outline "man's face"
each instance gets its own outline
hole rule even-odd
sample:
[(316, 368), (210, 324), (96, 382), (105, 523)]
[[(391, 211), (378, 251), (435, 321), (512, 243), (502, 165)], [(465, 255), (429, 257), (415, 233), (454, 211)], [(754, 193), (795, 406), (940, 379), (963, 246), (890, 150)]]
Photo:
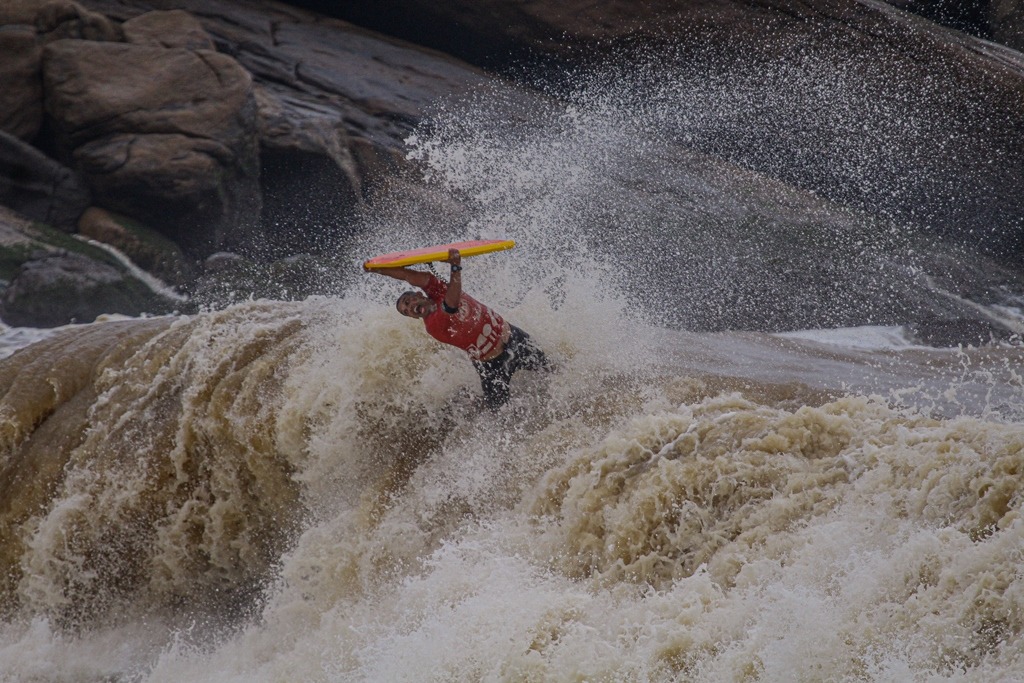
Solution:
[(422, 294), (417, 292), (407, 292), (398, 299), (396, 306), (400, 313), (409, 317), (418, 318), (424, 318), (433, 313), (436, 308), (436, 304), (428, 298)]

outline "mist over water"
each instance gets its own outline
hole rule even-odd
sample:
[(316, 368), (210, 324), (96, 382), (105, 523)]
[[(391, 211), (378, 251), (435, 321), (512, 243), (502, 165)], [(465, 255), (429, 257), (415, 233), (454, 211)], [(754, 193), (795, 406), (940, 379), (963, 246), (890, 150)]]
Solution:
[[(1020, 227), (981, 214), (974, 201), (989, 174), (1007, 165), (999, 149), (978, 152), (977, 167), (960, 174), (940, 160), (977, 152), (968, 125), (936, 116), (936, 84), (883, 83), (885, 75), (868, 60), (828, 58), (816, 53), (770, 62), (756, 55), (721, 60), (671, 53), (570, 74), (549, 88), (555, 98), (523, 102), (504, 92), (487, 92), (438, 112), (425, 131), (412, 137), (413, 157), (424, 161), (427, 176), (459, 202), (460, 214), (429, 234), (450, 234), (452, 222), (466, 226), (470, 235), (523, 233), (533, 246), (558, 253), (562, 267), (583, 250), (614, 270), (623, 293), (663, 326), (701, 331), (736, 330), (784, 331), (811, 328), (901, 324), (930, 316), (945, 317), (951, 306), (938, 287), (993, 303), (1019, 305), (1021, 293), (999, 292), (974, 251), (981, 231), (1010, 235)], [(972, 216), (954, 223), (934, 215), (947, 209)], [(966, 110), (978, 109), (968, 92)]]
[[(903, 324), (900, 289), (916, 281), (915, 238), (899, 222), (855, 212), (708, 153), (754, 83), (697, 83), (689, 72), (647, 66), (645, 72), (596, 73), (564, 99), (500, 100), (491, 92), (442, 108), (410, 144), (435, 193), (397, 193), (365, 219), (362, 241), (349, 249), (354, 274), (340, 295), (292, 303), (256, 301), (190, 317), (107, 322), (60, 331), (0, 363), (2, 463), (0, 681), (374, 681), (751, 680), (992, 681), (1024, 678), (1024, 519), (1024, 384), (1020, 344), (934, 350), (910, 341), (856, 344), (819, 331), (781, 338), (766, 332), (848, 324)], [(511, 403), (496, 415), (474, 409), (479, 380), (463, 353), (432, 343), (419, 324), (394, 313), (400, 283), (358, 272), (358, 262), (370, 254), (431, 242), (491, 237), (515, 238), (516, 250), (466, 260), (464, 288), (531, 334), (558, 365), (552, 375), (517, 374)], [(822, 130), (849, 121), (840, 96), (855, 78), (840, 69), (805, 80), (819, 86)], [(858, 142), (862, 163), (891, 167), (897, 137), (913, 150), (914, 135), (892, 132)], [(789, 74), (767, 69), (760, 79), (781, 104)], [(809, 269), (828, 289), (807, 288)]]

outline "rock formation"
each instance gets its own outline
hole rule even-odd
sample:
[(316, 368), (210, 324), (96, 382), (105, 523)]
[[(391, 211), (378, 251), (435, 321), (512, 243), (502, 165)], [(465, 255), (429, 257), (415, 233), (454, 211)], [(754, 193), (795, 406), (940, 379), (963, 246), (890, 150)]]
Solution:
[(160, 314), (175, 310), (180, 302), (152, 289), (120, 261), (102, 249), (67, 235), (42, 223), (31, 221), (0, 205), (0, 280), (4, 285), (0, 294), (0, 319), (11, 326), (52, 327), (74, 322), (90, 322), (103, 313), (136, 316), (147, 313)]
[[(816, 260), (791, 283), (783, 268), (785, 240), (766, 256), (754, 247), (792, 225), (814, 224), (821, 198), (914, 231), (924, 245), (937, 237), (972, 249), (970, 258), (992, 258), (1016, 277), (1024, 250), (1024, 137), (1024, 57), (1011, 49), (960, 34), (876, 0), (752, 0), (552, 2), (382, 0), (374, 3), (295, 2), (340, 16), (334, 19), (270, 0), (10, 0), (0, 11), (0, 203), (15, 212), (8, 229), (35, 223), (109, 242), (198, 301), (225, 303), (224, 292), (292, 296), (333, 291), (332, 258), (360, 229), (360, 216), (379, 211), (375, 202), (397, 185), (419, 193), (415, 161), (407, 158), (406, 139), (434, 108), (483, 88), (530, 108), (566, 91), (552, 86), (542, 94), (513, 80), (569, 83), (596, 68), (658, 83), (659, 73), (631, 73), (631, 60), (639, 58), (725, 85), (715, 93), (680, 92), (679, 112), (719, 109), (694, 125), (682, 115), (660, 120), (675, 185), (654, 193), (627, 180), (609, 192), (642, 213), (669, 196), (674, 211), (685, 212), (698, 197), (687, 189), (735, 172), (751, 173), (748, 218), (732, 216), (726, 199), (703, 198), (723, 211), (721, 230), (737, 230), (737, 249), (747, 245), (767, 270), (730, 284), (750, 307), (688, 320), (704, 330), (745, 324), (768, 330), (800, 324), (847, 324), (874, 314), (867, 274), (889, 271), (856, 251), (856, 242)], [(60, 262), (48, 249), (11, 251), (4, 311), (14, 311), (33, 287), (87, 268), (80, 258)], [(761, 301), (768, 279), (782, 292), (829, 292), (840, 277), (866, 297), (841, 317), (802, 317)], [(800, 210), (772, 217), (771, 187), (794, 187)], [(923, 305), (918, 291), (892, 303), (890, 314), (910, 314)], [(802, 254), (826, 247), (813, 229), (793, 251)], [(1003, 0), (998, 9), (1008, 28), (1018, 6)], [(895, 277), (881, 286), (898, 300), (905, 281)], [(109, 263), (98, 263), (90, 281), (107, 282)], [(769, 231), (761, 236), (741, 234), (747, 219)], [(962, 309), (942, 300), (940, 320)], [(779, 82), (765, 85), (765, 63)], [(288, 287), (266, 286), (275, 277), (288, 280)], [(110, 310), (132, 309), (110, 298)], [(829, 308), (823, 293), (813, 310)], [(160, 311), (180, 305), (164, 300)], [(34, 324), (27, 312), (18, 324)]]
[(244, 244), (254, 239), (259, 213), (258, 170), (258, 145), (255, 133), (256, 111), (249, 74), (231, 58), (213, 51), (79, 40), (60, 40), (45, 47), (43, 67), (46, 110), (58, 155), (79, 169), (91, 189), (97, 205), (129, 214), (156, 228), (198, 255), (205, 255), (229, 243)]
[[(227, 248), (257, 261), (323, 251), (351, 233), (351, 217), (373, 192), (374, 184), (405, 165), (403, 141), (432, 103), (490, 80), (482, 72), (447, 57), (276, 3), (184, 2), (126, 3), (16, 0), (0, 10), (0, 138), (0, 202), (27, 218), (72, 232), (90, 204), (160, 232), (177, 246), (152, 262), (175, 262), (175, 273), (193, 272), (204, 257)], [(8, 299), (25, 295), (27, 284), (9, 287)], [(172, 251), (180, 247), (193, 263), (186, 268)], [(108, 240), (112, 231), (100, 230), (92, 235)], [(174, 282), (189, 291), (192, 281)], [(38, 271), (33, 264), (19, 278)], [(36, 324), (57, 324), (51, 317)]]
[(81, 177), (73, 171), (29, 144), (8, 133), (0, 131), (0, 204), (16, 211), (30, 218), (69, 233), (74, 231), (78, 217), (91, 202), (90, 194)]

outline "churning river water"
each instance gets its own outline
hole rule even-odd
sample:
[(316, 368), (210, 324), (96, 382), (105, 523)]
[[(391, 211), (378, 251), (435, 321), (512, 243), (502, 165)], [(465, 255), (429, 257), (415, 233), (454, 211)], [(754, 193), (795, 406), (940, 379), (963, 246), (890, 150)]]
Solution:
[[(1024, 349), (1017, 343), (938, 349), (917, 345), (899, 324), (769, 333), (685, 331), (686, 312), (711, 290), (669, 288), (704, 267), (699, 254), (663, 255), (658, 268), (586, 229), (600, 191), (601, 160), (644, 152), (614, 125), (595, 137), (594, 114), (570, 107), (549, 130), (504, 139), (426, 137), (410, 142), (447, 190), (476, 203), (445, 233), (446, 218), (401, 208), (374, 223), (348, 252), (354, 276), (335, 295), (298, 302), (254, 301), (195, 315), (107, 321), (56, 330), (0, 361), (0, 680), (13, 682), (574, 681), (1003, 681), (1024, 680)], [(496, 414), (476, 409), (477, 377), (463, 354), (430, 341), (419, 323), (394, 313), (395, 284), (358, 272), (359, 258), (440, 235), (453, 239), (497, 236), (517, 239), (515, 251), (466, 260), (463, 286), (535, 337), (558, 367), (551, 375), (517, 374), (511, 403)], [(629, 226), (642, 245), (643, 219)]]

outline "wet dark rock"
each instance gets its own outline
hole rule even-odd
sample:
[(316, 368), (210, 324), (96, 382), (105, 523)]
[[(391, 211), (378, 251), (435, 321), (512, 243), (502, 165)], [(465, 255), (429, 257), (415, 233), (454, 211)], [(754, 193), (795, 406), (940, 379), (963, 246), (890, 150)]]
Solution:
[(37, 230), (33, 221), (0, 205), (0, 278), (6, 287), (19, 267), (34, 254), (49, 247)]
[(980, 37), (991, 38), (991, 18), (993, 7), (999, 1), (985, 0), (886, 0), (890, 5), (926, 18), (938, 24)]
[(174, 303), (156, 294), (145, 285), (113, 265), (71, 252), (54, 251), (35, 254), (17, 270), (0, 298), (0, 319), (12, 326), (52, 327), (75, 322), (92, 322), (98, 315), (111, 313), (135, 316), (145, 313), (164, 313), (174, 309)]
[(156, 292), (136, 277), (110, 253), (0, 206), (0, 320), (11, 326), (50, 327), (75, 322), (89, 322), (102, 313), (118, 313), (129, 315), (166, 312), (178, 308), (181, 302)]
[(618, 169), (599, 179), (580, 205), (566, 206), (568, 214), (581, 213), (593, 232), (595, 245), (611, 262), (625, 259), (629, 267), (623, 277), (632, 302), (664, 325), (696, 331), (752, 330), (773, 332), (868, 325), (893, 326), (919, 320), (938, 330), (933, 321), (968, 321), (930, 336), (931, 342), (977, 343), (975, 320), (998, 341), (1010, 338), (1015, 329), (987, 316), (983, 307), (1003, 304), (1010, 292), (1024, 293), (1024, 276), (967, 247), (952, 253), (947, 246), (909, 234), (881, 218), (853, 210), (769, 178), (680, 147), (647, 143), (643, 153), (635, 152)]
[(1016, 0), (886, 0), (893, 6), (921, 16), (942, 25), (1003, 44), (1018, 51), (1024, 50), (1024, 2)]
[(922, 317), (914, 321), (908, 326), (914, 340), (923, 345), (945, 348), (954, 348), (960, 346), (981, 346), (1009, 340), (1014, 337), (1014, 332), (997, 322), (979, 317), (969, 318)]
[(47, 156), (36, 148), (9, 134), (0, 130), (0, 203), (32, 219), (72, 233), (79, 217), (90, 203), (90, 195), (82, 179), (73, 171)]
[(355, 209), (362, 201), (349, 176), (326, 154), (289, 149), (264, 149), (261, 159), (264, 199), (262, 218), (267, 237), (266, 242), (257, 253), (265, 261), (298, 253), (315, 254), (329, 253), (351, 237), (351, 226)]
[(925, 289), (930, 305), (914, 312), (909, 327), (919, 343), (940, 347), (979, 346), (994, 343), (1024, 343), (1024, 325), (1020, 321), (1024, 306), (1024, 273), (1000, 265), (976, 253), (967, 245), (958, 250), (926, 251), (920, 260), (922, 270), (917, 279)]
[(989, 4), (989, 26), (992, 39), (1020, 51), (1024, 51), (1024, 3), (1019, 0), (991, 0)]
[(4, 84), (0, 91), (0, 130), (26, 140), (33, 139), (41, 127), (43, 113), (42, 98), (42, 84), (40, 68), (41, 47), (38, 42), (35, 27), (23, 25), (0, 25), (0, 82)]

